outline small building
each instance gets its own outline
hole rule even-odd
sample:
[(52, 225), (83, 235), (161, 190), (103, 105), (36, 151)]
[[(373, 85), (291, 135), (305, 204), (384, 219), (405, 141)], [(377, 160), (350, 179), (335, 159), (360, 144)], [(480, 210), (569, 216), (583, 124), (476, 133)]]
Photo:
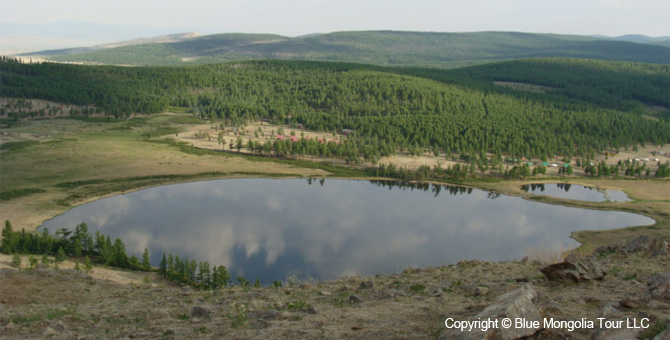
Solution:
[(350, 129), (343, 129), (341, 132), (342, 135), (348, 135), (352, 134), (356, 132), (356, 130)]
[(549, 166), (550, 163), (548, 162), (542, 162), (542, 166)]
[(278, 135), (277, 134), (276, 139), (280, 140), (284, 140), (284, 136), (282, 135)]
[[(550, 164), (551, 167), (557, 167), (559, 166), (555, 163)], [(568, 166), (570, 165), (568, 164), (567, 164)]]

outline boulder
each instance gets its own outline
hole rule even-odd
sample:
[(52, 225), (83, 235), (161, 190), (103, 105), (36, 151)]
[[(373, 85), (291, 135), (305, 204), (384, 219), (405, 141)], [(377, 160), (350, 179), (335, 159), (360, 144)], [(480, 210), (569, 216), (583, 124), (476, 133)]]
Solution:
[(349, 298), (349, 302), (353, 304), (363, 303), (363, 299), (360, 296), (356, 295), (351, 295)]
[[(499, 296), (494, 304), (487, 307), (481, 312), (469, 320), (498, 320), (498, 328), (490, 328), (485, 331), (479, 329), (470, 331), (457, 329), (448, 329), (439, 336), (439, 340), (456, 339), (468, 340), (481, 339), (494, 339), (509, 340), (518, 339), (530, 336), (543, 328), (543, 320), (535, 303), (537, 297), (537, 293), (529, 283), (519, 288)], [(527, 325), (532, 322), (536, 322), (540, 326), (536, 328), (511, 327), (505, 328), (500, 326), (503, 318), (508, 318), (512, 320), (519, 318), (525, 320)]]
[(621, 242), (609, 245), (602, 246), (596, 249), (593, 254), (595, 256), (608, 254), (617, 252), (620, 253), (641, 253), (652, 256), (670, 253), (670, 243), (668, 239), (660, 236), (651, 237), (649, 236), (640, 236), (627, 242)]
[(551, 281), (580, 283), (591, 280), (602, 280), (606, 274), (606, 272), (600, 264), (592, 257), (587, 257), (574, 262), (566, 261), (550, 265), (540, 269), (547, 279)]
[(664, 302), (670, 302), (670, 272), (666, 272), (668, 273), (663, 273), (654, 275), (648, 279), (646, 293), (650, 295), (654, 299)]
[(661, 252), (670, 252), (670, 243), (662, 237), (640, 236), (626, 243), (623, 247), (621, 251), (625, 253), (646, 253), (651, 254)]

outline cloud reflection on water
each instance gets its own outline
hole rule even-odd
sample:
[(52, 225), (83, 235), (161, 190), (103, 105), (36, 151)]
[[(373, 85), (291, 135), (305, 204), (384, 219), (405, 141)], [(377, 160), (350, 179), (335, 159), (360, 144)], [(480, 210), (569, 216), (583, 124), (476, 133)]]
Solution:
[(577, 243), (568, 238), (572, 230), (616, 228), (654, 223), (650, 218), (629, 213), (589, 210), (544, 204), (501, 195), (495, 199), (490, 199), (487, 192), (479, 190), (454, 195), (443, 189), (437, 197), (435, 191), (388, 189), (364, 181), (342, 180), (326, 180), (322, 187), (318, 182), (308, 186), (305, 180), (236, 179), (168, 185), (105, 199), (78, 207), (45, 223), (51, 231), (64, 227), (72, 228), (83, 220), (92, 229), (123, 239), (129, 251), (140, 256), (145, 246), (151, 250), (152, 262), (157, 265), (161, 252), (169, 252), (190, 258), (226, 265), (232, 273), (267, 282), (293, 275), (327, 279), (354, 273), (367, 274), (398, 271), (409, 266), (439, 265), (465, 259), (501, 260), (520, 259), (530, 249), (538, 246), (571, 248)]

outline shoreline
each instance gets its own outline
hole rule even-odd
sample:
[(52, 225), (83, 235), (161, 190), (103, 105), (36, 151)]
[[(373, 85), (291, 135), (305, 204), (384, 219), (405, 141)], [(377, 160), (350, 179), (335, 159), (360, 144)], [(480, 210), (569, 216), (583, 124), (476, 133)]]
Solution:
[[(641, 226), (633, 225), (622, 228), (593, 231), (589, 230), (572, 231), (570, 237), (580, 244), (576, 248), (566, 250), (565, 253), (591, 251), (602, 244), (592, 242), (593, 234), (620, 234), (624, 231), (630, 232), (644, 230), (659, 230), (668, 229), (669, 219), (663, 217), (660, 213), (651, 212), (645, 209), (636, 209), (633, 205), (641, 201), (623, 188), (610, 185), (598, 185), (598, 179), (592, 179), (588, 181), (573, 180), (562, 178), (516, 181), (502, 181), (493, 183), (485, 182), (467, 182), (460, 184), (434, 181), (412, 182), (439, 185), (450, 185), (496, 192), (505, 195), (547, 204), (585, 209), (607, 211), (618, 211), (632, 213), (648, 217), (654, 220), (654, 224)], [(121, 191), (109, 192), (103, 195), (94, 195), (80, 199), (70, 206), (30, 213), (31, 219), (41, 221), (37, 224), (33, 224), (31, 228), (19, 227), (14, 229), (23, 228), (30, 232), (34, 232), (45, 222), (63, 214), (76, 207), (106, 198), (166, 185), (216, 180), (226, 180), (248, 178), (292, 178), (296, 179), (317, 178), (348, 180), (365, 180), (398, 181), (391, 178), (361, 177), (296, 176), (290, 175), (277, 176), (237, 174), (219, 176), (197, 176), (189, 179), (172, 180), (146, 185), (142, 185)], [(548, 196), (539, 196), (523, 192), (519, 186), (539, 183), (566, 183), (594, 187), (620, 190), (626, 193), (634, 201), (624, 202), (594, 202), (580, 201)], [(20, 204), (22, 200), (45, 199), (37, 196), (51, 196), (47, 194), (35, 194), (8, 201)], [(668, 235), (669, 233), (651, 233), (655, 235)], [(14, 220), (9, 220), (16, 225)], [(610, 242), (612, 238), (607, 238)]]

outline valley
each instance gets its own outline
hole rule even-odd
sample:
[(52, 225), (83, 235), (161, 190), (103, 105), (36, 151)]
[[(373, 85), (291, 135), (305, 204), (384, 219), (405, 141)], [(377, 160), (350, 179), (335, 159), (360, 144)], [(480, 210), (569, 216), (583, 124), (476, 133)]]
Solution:
[[(454, 335), (444, 328), (445, 317), (475, 318), (509, 291), (531, 287), (540, 295), (533, 303), (543, 318), (649, 318), (653, 329), (622, 333), (606, 330), (536, 330), (529, 339), (590, 338), (612, 335), (644, 339), (668, 332), (668, 300), (654, 286), (667, 273), (670, 233), (670, 79), (666, 46), (571, 36), (492, 32), (449, 34), (374, 31), (337, 33), (294, 38), (257, 34), (227, 34), (195, 37), (166, 43), (141, 43), (78, 53), (53, 53), (48, 59), (63, 61), (26, 64), (11, 56), (0, 60), (0, 217), (5, 223), (0, 264), (0, 338), (88, 337), (93, 338), (398, 338), (447, 339)], [(560, 283), (539, 269), (563, 260), (596, 262), (608, 276)], [(569, 199), (521, 187), (526, 185), (558, 186), (618, 190), (626, 199), (612, 201)], [(465, 45), (489, 47), (475, 53)], [(52, 231), (39, 229), (47, 220)]]

